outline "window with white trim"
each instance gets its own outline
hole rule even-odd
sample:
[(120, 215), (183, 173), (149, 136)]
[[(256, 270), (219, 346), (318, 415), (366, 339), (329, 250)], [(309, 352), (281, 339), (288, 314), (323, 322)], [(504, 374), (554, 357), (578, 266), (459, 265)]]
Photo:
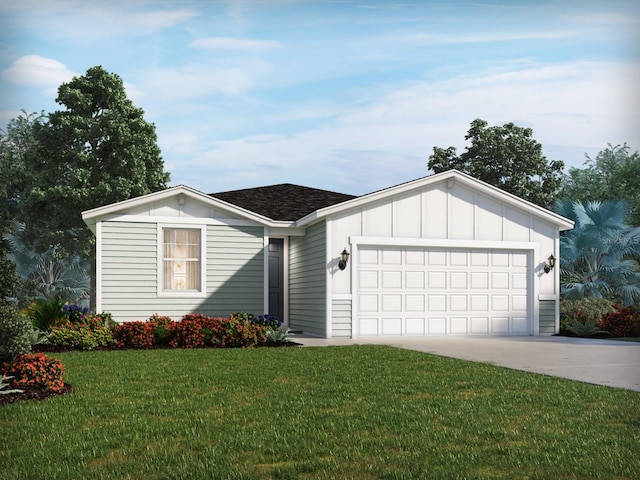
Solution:
[(186, 293), (190, 292), (195, 293), (202, 292), (203, 273), (202, 248), (202, 228), (191, 228), (163, 227), (162, 232), (162, 273), (161, 286), (162, 292)]

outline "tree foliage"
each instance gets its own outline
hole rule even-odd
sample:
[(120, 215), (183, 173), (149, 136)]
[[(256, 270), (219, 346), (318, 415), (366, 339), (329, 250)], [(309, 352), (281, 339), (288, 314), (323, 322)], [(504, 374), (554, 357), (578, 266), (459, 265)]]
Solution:
[(489, 126), (485, 120), (477, 119), (472, 122), (465, 139), (471, 143), (463, 153), (459, 155), (454, 147), (443, 148), (433, 147), (433, 154), (429, 156), (428, 168), (437, 173), (452, 169), (456, 169), (538, 205), (549, 208), (556, 199), (556, 193), (559, 189), (564, 165), (562, 161), (553, 161), (549, 163), (542, 153), (542, 146), (532, 138), (532, 129), (519, 127), (512, 123), (501, 126)]
[(634, 257), (640, 253), (640, 227), (630, 227), (626, 221), (629, 215), (629, 208), (624, 201), (574, 202), (567, 199), (557, 202), (556, 212), (575, 221), (574, 229), (565, 233), (560, 239), (560, 258), (561, 292), (567, 299), (588, 297), (597, 298), (608, 298), (630, 305), (640, 299), (640, 268)]
[(25, 156), (25, 165), (30, 174), (19, 200), (21, 221), (26, 225), (24, 239), (42, 252), (54, 245), (59, 245), (66, 252), (89, 256), (93, 246), (93, 236), (81, 219), (82, 211), (145, 194), (165, 188), (170, 176), (164, 170), (154, 126), (144, 120), (142, 110), (134, 106), (127, 96), (121, 78), (99, 67), (91, 67), (84, 76), (77, 77), (59, 87), (56, 101), (66, 109), (50, 113), (47, 122), (35, 122), (32, 128), (36, 144), (32, 154)]
[(631, 225), (640, 226), (640, 152), (630, 153), (630, 149), (626, 144), (613, 146), (609, 143), (607, 148), (599, 152), (594, 159), (586, 155), (585, 168), (572, 167), (564, 177), (561, 192), (561, 197), (569, 198), (574, 201), (589, 202), (587, 201), (623, 200), (627, 202), (633, 211), (630, 221)]

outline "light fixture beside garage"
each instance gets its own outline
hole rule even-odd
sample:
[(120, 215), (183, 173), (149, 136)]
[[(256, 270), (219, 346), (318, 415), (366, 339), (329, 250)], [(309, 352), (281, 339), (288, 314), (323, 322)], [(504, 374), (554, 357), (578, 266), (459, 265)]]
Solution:
[(349, 253), (347, 252), (345, 247), (341, 253), (340, 256), (340, 260), (338, 264), (338, 268), (341, 270), (345, 269), (347, 265), (349, 257)]
[(546, 260), (544, 268), (544, 272), (548, 274), (551, 270), (555, 267), (556, 259), (552, 253)]

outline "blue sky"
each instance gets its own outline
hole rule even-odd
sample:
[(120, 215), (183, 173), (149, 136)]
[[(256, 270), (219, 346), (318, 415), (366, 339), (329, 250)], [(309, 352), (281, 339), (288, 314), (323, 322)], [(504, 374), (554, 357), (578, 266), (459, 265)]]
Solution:
[(302, 1), (56, 0), (0, 0), (0, 127), (22, 110), (51, 112), (62, 107), (54, 103), (58, 86), (97, 64), (123, 78), (131, 101), (144, 110), (146, 120), (155, 124), (166, 168), (172, 174), (172, 185), (185, 184), (206, 193), (287, 182), (353, 194), (363, 194), (430, 174), (425, 166), (434, 146), (465, 148), (464, 137), (472, 120), (479, 117), (496, 126), (509, 122), (531, 128), (549, 160), (562, 159), (569, 166), (582, 166), (585, 152), (593, 156), (609, 144), (628, 143), (634, 151), (640, 149), (640, 2), (615, 0), (467, 1)]

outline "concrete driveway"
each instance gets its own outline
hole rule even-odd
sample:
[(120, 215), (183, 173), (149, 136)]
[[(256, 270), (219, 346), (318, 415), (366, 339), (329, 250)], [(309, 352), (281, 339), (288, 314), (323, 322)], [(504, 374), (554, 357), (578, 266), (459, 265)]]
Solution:
[(305, 346), (345, 345), (354, 344), (382, 344), (465, 360), (485, 362), (509, 368), (554, 376), (595, 384), (640, 391), (640, 343), (609, 340), (589, 339), (556, 336), (490, 337), (428, 337), (412, 338), (408, 337), (396, 338), (322, 339), (302, 336), (291, 338)]

